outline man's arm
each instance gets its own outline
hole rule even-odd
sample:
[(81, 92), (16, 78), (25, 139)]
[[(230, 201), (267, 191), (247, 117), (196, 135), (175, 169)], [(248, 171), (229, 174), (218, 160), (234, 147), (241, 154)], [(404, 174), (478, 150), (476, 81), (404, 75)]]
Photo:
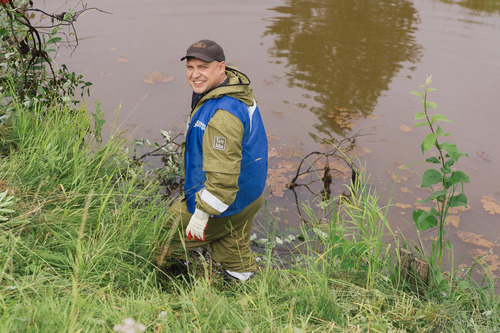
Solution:
[(242, 123), (237, 117), (226, 111), (222, 110), (218, 110), (211, 119), (207, 125), (203, 139), (203, 169), (206, 173), (206, 177), (205, 188), (199, 191), (196, 196), (197, 208), (210, 215), (219, 215), (225, 211), (235, 200), (238, 189), (238, 181), (242, 156), (242, 141), (244, 130)]

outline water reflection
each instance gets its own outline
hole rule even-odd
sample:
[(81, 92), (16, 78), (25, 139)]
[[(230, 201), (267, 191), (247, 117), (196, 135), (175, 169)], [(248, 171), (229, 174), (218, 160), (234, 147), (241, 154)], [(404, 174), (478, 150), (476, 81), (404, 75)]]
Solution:
[(500, 0), (441, 0), (442, 2), (452, 4), (457, 4), (464, 7), (474, 11), (490, 13), (500, 13)]
[(329, 0), (287, 0), (285, 5), (270, 9), (287, 16), (276, 17), (267, 29), (264, 35), (273, 35), (275, 41), (269, 52), (276, 62), (286, 62), (288, 85), (308, 90), (308, 94), (303, 96), (311, 102), (298, 105), (316, 114), (319, 123), (314, 126), (319, 134), (331, 138), (334, 133), (344, 135), (348, 132), (356, 118), (369, 115), (373, 110), (381, 93), (387, 90), (393, 76), (401, 69), (405, 62), (409, 65), (418, 61), (422, 48), (416, 43), (414, 35), (418, 21), (417, 13), (410, 1), (382, 0), (377, 1)]

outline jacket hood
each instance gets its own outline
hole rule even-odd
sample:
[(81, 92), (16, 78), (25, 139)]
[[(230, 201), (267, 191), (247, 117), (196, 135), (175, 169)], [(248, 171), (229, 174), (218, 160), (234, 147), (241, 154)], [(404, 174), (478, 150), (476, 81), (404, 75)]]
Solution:
[(253, 91), (250, 87), (250, 81), (246, 74), (242, 73), (235, 67), (226, 66), (226, 74), (229, 80), (229, 82), (225, 85), (214, 89), (205, 95), (197, 104), (196, 109), (198, 109), (203, 103), (206, 100), (214, 98), (219, 98), (225, 95), (235, 98), (245, 103), (246, 105), (251, 106), (254, 104), (255, 99)]

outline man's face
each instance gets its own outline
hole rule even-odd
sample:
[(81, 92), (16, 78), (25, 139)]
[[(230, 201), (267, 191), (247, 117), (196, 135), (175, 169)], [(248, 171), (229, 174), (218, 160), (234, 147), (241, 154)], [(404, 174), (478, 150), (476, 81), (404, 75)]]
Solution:
[(209, 63), (195, 58), (189, 57), (186, 62), (187, 72), (187, 79), (189, 84), (195, 93), (201, 94), (207, 92), (212, 89), (218, 86), (224, 78), (225, 68), (225, 62), (223, 61), (221, 62), (213, 61)]

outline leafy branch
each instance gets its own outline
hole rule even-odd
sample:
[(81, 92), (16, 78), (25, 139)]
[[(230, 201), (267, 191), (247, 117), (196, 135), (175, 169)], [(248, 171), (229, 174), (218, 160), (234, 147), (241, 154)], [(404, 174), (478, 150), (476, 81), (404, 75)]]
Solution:
[[(1, 0), (0, 5), (0, 71), (3, 75), (0, 79), (0, 90), (10, 91), (11, 97), (28, 107), (38, 101), (49, 103), (57, 102), (76, 105), (79, 101), (74, 99), (77, 87), (81, 92), (81, 97), (89, 93), (90, 82), (85, 82), (82, 75), (78, 76), (74, 73), (69, 73), (65, 65), (58, 69), (54, 68), (52, 60), (57, 53), (60, 45), (65, 45), (75, 50), (78, 45), (78, 36), (74, 24), (80, 15), (89, 10), (103, 11), (83, 5), (81, 9), (51, 14), (39, 9), (33, 8), (33, 1), (11, 1)], [(33, 23), (38, 18), (37, 24)]]
[(432, 260), (438, 260), (438, 266), (441, 267), (444, 246), (451, 247), (448, 237), (445, 244), (444, 238), (446, 234), (446, 219), (453, 207), (467, 207), (467, 196), (463, 193), (464, 183), (470, 183), (469, 177), (463, 171), (453, 171), (452, 167), (458, 161), (461, 156), (469, 156), (459, 151), (456, 145), (448, 142), (440, 143), (440, 138), (450, 136), (437, 123), (442, 121), (449, 122), (449, 118), (441, 114), (429, 115), (430, 108), (437, 109), (437, 103), (428, 100), (428, 94), (436, 89), (431, 87), (432, 77), (430, 76), (426, 79), (425, 86), (419, 86), (424, 89), (424, 92), (416, 91), (411, 91), (412, 94), (418, 96), (422, 99), (424, 111), (418, 112), (415, 116), (415, 120), (420, 121), (413, 127), (427, 126), (430, 132), (421, 143), (421, 147), (422, 153), (426, 153), (433, 148), (437, 149), (438, 157), (433, 156), (426, 159), (426, 162), (435, 166), (439, 165), (439, 170), (432, 168), (427, 169), (423, 174), (421, 188), (430, 188), (432, 194), (428, 197), (417, 202), (424, 204), (432, 201), (436, 203), (436, 207), (431, 207), (429, 211), (422, 209), (413, 210), (413, 220), (416, 226), (420, 230), (426, 230), (438, 226), (438, 239), (433, 243)]

